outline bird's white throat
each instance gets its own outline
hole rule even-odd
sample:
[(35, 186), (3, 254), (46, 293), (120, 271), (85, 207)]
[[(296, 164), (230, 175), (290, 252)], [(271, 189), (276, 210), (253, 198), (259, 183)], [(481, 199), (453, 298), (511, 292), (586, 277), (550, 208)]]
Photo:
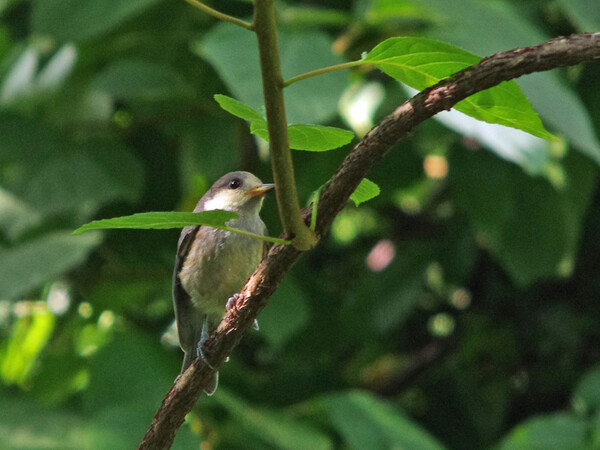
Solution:
[(204, 210), (208, 211), (209, 210), (235, 210), (238, 206), (237, 202), (232, 203), (230, 197), (225, 195), (217, 195), (204, 203)]

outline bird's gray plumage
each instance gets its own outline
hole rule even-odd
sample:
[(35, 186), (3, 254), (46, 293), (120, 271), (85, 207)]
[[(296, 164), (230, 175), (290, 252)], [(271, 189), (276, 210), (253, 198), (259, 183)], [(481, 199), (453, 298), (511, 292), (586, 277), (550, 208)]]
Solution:
[[(179, 238), (173, 278), (173, 298), (175, 314), (181, 348), (185, 353), (182, 372), (188, 367), (198, 351), (199, 342), (217, 325), (224, 313), (227, 300), (241, 289), (262, 258), (266, 247), (263, 241), (218, 229), (200, 226), (191, 226), (183, 228)], [(266, 228), (259, 216), (263, 193), (255, 194), (261, 185), (260, 179), (247, 172), (232, 172), (220, 178), (199, 201), (193, 212), (199, 212), (211, 209), (223, 209), (233, 211), (239, 214), (239, 218), (229, 221), (227, 225), (261, 235), (266, 234)], [(212, 394), (217, 386), (217, 373), (214, 379), (204, 392)], [(239, 181), (240, 187), (233, 188)]]

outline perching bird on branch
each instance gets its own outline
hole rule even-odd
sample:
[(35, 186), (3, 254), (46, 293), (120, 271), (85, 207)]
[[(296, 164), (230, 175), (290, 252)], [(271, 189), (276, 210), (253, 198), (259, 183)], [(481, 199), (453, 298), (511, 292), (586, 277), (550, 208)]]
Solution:
[[(173, 279), (173, 300), (180, 345), (185, 354), (182, 367), (182, 372), (190, 365), (194, 356), (199, 356), (207, 362), (202, 353), (202, 344), (218, 324), (225, 313), (226, 304), (231, 296), (240, 291), (261, 260), (266, 250), (266, 243), (261, 240), (228, 231), (205, 226), (188, 226), (183, 229), (179, 239)], [(195, 207), (194, 212), (199, 212), (218, 209), (232, 211), (238, 214), (239, 218), (226, 222), (228, 226), (244, 230), (255, 234), (266, 235), (266, 227), (259, 215), (265, 194), (275, 186), (271, 184), (264, 184), (255, 176), (248, 172), (239, 171), (226, 174), (214, 183), (212, 187), (204, 194)], [(204, 391), (209, 395), (213, 394), (218, 384), (218, 372)]]

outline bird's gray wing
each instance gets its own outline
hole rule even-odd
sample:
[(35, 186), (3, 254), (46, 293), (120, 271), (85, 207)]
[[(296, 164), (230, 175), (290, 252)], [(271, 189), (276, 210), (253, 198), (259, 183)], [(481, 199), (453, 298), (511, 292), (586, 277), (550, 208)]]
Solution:
[(173, 302), (180, 344), (187, 356), (193, 356), (195, 347), (197, 343), (196, 337), (197, 331), (197, 314), (191, 300), (190, 296), (185, 290), (182, 285), (179, 277), (179, 273), (186, 259), (192, 244), (200, 226), (189, 226), (182, 229), (178, 243), (177, 252), (173, 276)]
[[(182, 372), (190, 365), (197, 352), (197, 347), (201, 337), (204, 328), (205, 315), (199, 315), (192, 303), (190, 295), (186, 292), (181, 283), (179, 276), (181, 270), (196, 236), (201, 227), (199, 226), (191, 226), (183, 228), (179, 238), (175, 265), (173, 275), (173, 300), (179, 338), (181, 348), (184, 352), (184, 358), (182, 366)], [(218, 372), (215, 372), (213, 377), (204, 390), (205, 394), (212, 395), (215, 391), (218, 384)]]

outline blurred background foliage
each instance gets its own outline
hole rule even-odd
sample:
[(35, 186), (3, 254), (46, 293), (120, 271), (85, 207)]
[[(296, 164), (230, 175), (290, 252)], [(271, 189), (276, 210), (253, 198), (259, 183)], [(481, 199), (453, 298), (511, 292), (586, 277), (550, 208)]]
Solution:
[[(296, 265), (259, 318), (261, 329), (248, 335), (221, 372), (221, 386), (212, 398), (203, 397), (177, 436), (174, 448), (233, 449), (441, 449), (600, 449), (600, 192), (598, 188), (600, 101), (599, 63), (524, 77), (518, 82), (546, 124), (562, 140), (550, 142), (447, 112), (420, 126), (409, 139), (397, 145), (369, 177), (382, 188), (382, 195), (358, 208), (349, 204), (336, 220), (328, 237)], [(179, 370), (182, 354), (172, 341), (171, 277), (178, 231), (113, 231), (72, 236), (71, 231), (89, 220), (146, 211), (189, 210), (215, 178), (231, 170), (248, 169), (270, 182), (267, 146), (250, 135), (246, 124), (222, 111), (213, 99), (215, 93), (226, 93), (260, 110), (262, 95), (253, 33), (212, 19), (180, 0), (4, 0), (0, 10), (0, 447), (24, 449), (109, 449), (135, 447)], [(276, 1), (284, 76), (288, 78), (308, 70), (355, 59), (387, 37), (413, 35), (443, 40), (482, 56), (566, 34), (600, 30), (600, 4), (595, 0), (322, 0)], [(361, 69), (333, 73), (292, 85), (286, 92), (289, 122), (330, 124), (353, 130), (359, 137), (412, 93), (380, 72)], [(301, 203), (330, 176), (352, 146), (320, 154), (294, 153)], [(249, 19), (251, 2), (231, 0), (212, 4), (228, 14)], [(263, 215), (273, 236), (280, 232), (274, 199), (268, 198)]]

